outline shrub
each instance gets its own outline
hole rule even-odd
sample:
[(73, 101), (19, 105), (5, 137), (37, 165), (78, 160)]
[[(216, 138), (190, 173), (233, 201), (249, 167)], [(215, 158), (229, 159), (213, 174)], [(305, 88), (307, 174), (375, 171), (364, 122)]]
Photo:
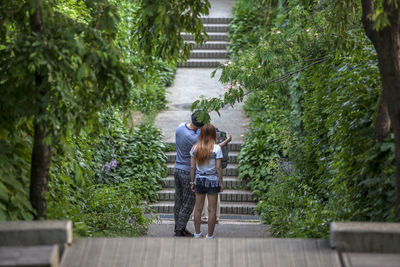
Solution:
[[(157, 195), (156, 191), (161, 188), (159, 181), (166, 173), (164, 145), (161, 141), (160, 130), (149, 124), (144, 124), (132, 129), (127, 128), (118, 111), (110, 110), (102, 116), (104, 131), (99, 135), (95, 136), (86, 134), (70, 139), (63, 148), (59, 148), (52, 164), (48, 198), (48, 219), (71, 219), (74, 223), (75, 233), (81, 236), (133, 236), (142, 235), (147, 231), (147, 226), (151, 221), (151, 212), (146, 204), (155, 200)], [(67, 157), (69, 147), (71, 156)], [(145, 214), (149, 214), (148, 219)]]
[[(363, 32), (361, 25), (354, 25), (343, 35), (325, 35), (330, 26), (325, 11), (299, 1), (284, 2), (270, 9), (270, 2), (238, 0), (234, 10), (234, 18), (231, 25), (231, 48), (234, 55), (232, 63), (223, 68), (221, 80), (231, 85), (240, 84), (239, 88), (230, 89), (225, 95), (225, 103), (231, 103), (230, 99), (242, 89), (248, 92), (245, 109), (250, 119), (250, 126), (239, 156), (239, 175), (248, 181), (249, 186), (260, 199), (256, 209), (264, 222), (270, 224), (272, 233), (276, 236), (287, 237), (328, 237), (329, 223), (334, 220), (381, 221), (395, 221), (393, 200), (394, 188), (394, 154), (393, 135), (388, 136), (384, 142), (375, 142), (373, 134), (377, 104), (381, 91), (381, 86), (376, 55), (373, 47)], [(268, 14), (261, 15), (260, 10), (267, 10)], [(349, 39), (340, 40), (344, 36)]]

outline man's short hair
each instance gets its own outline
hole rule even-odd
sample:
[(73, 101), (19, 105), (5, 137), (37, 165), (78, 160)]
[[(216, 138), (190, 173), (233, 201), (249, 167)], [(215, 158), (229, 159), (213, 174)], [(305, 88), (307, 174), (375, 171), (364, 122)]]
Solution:
[(200, 128), (205, 124), (197, 120), (198, 116), (200, 112), (201, 111), (197, 110), (196, 111), (192, 113), (191, 117), (192, 121), (192, 125), (193, 123), (196, 127)]

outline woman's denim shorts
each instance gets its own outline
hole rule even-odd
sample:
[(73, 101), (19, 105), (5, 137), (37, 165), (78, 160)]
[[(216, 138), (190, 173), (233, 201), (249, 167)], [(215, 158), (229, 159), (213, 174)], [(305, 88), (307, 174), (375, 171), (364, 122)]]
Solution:
[(220, 192), (220, 186), (216, 187), (206, 187), (200, 184), (195, 184), (194, 188), (195, 192), (195, 193), (202, 194), (216, 194)]

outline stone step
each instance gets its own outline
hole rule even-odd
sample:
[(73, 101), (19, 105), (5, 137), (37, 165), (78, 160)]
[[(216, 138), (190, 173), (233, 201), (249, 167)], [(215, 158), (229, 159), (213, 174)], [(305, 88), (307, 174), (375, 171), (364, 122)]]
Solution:
[[(228, 41), (228, 37), (226, 33), (207, 33), (208, 37), (208, 41)], [(192, 34), (186, 33), (181, 33), (181, 35), (184, 41), (193, 41), (194, 39)]]
[[(233, 151), (240, 151), (241, 149), (241, 147), (242, 143), (232, 142), (231, 141), (228, 145), (229, 153), (231, 153)], [(166, 144), (173, 146), (174, 150), (176, 145), (174, 142), (173, 142), (169, 142)]]
[(188, 41), (187, 43), (193, 43), (193, 49), (204, 49), (221, 50), (226, 50), (229, 42), (223, 41), (210, 41), (206, 42), (203, 44), (197, 44), (193, 42)]
[(232, 18), (212, 17), (202, 17), (201, 20), (203, 23), (204, 24), (229, 24), (231, 22)]
[(255, 211), (254, 209), (256, 205), (256, 203), (246, 202), (247, 203), (239, 202), (221, 202), (221, 206), (220, 204), (221, 210), (221, 214), (240, 214), (255, 215)]
[[(233, 190), (227, 189), (220, 193), (220, 198), (221, 202), (227, 202), (225, 201), (236, 202), (255, 202), (256, 198), (251, 192), (242, 190)], [(157, 193), (159, 197), (159, 201), (174, 201), (175, 191), (174, 189), (166, 188), (168, 189), (163, 189), (158, 191)]]
[(229, 24), (204, 24), (204, 29), (207, 33), (212, 32), (228, 32), (229, 28)]
[[(223, 176), (237, 176), (238, 172), (237, 171), (237, 164), (228, 164), (228, 166), (224, 169), (223, 170)], [(173, 175), (174, 173), (174, 163), (167, 163), (168, 173), (168, 175)]]
[[(238, 156), (239, 152), (235, 151), (229, 151), (229, 158), (228, 163), (237, 164), (238, 162)], [(174, 163), (176, 159), (176, 152), (166, 152), (167, 159), (167, 163)]]
[[(223, 178), (223, 182), (225, 190), (226, 189), (244, 189), (246, 186), (246, 182), (235, 177), (230, 177), (228, 176)], [(171, 175), (164, 178), (164, 183), (163, 188), (175, 188), (174, 177)]]
[[(260, 222), (260, 217), (256, 215), (250, 215), (230, 214), (224, 214), (220, 216), (219, 224), (230, 223), (236, 223), (240, 224), (247, 223), (255, 223), (259, 224)], [(164, 223), (170, 221), (174, 221), (174, 214), (163, 213), (161, 214), (157, 214), (159, 215), (159, 219)], [(191, 220), (193, 220), (192, 215), (190, 219)]]
[(400, 253), (400, 223), (380, 222), (332, 222), (330, 225), (330, 247), (342, 252), (371, 253)]
[[(250, 202), (221, 202), (220, 206), (221, 208), (221, 215), (224, 214), (230, 214), (251, 215), (255, 215), (254, 207), (256, 206), (256, 203)], [(174, 211), (174, 202), (172, 201), (164, 201), (149, 205), (154, 211), (156, 213), (173, 213)]]
[(57, 245), (52, 245), (44, 246), (38, 245), (36, 246), (11, 246), (13, 247), (5, 246), (0, 246), (0, 266), (21, 266), (28, 267), (59, 267), (59, 249)]
[(229, 56), (227, 51), (215, 50), (194, 50), (192, 51), (191, 52), (191, 58), (204, 58), (223, 59), (229, 59)]
[(47, 246), (58, 245), (60, 258), (63, 254), (64, 248), (72, 243), (73, 236), (72, 223), (71, 221), (5, 221), (0, 223), (0, 247), (5, 246)]
[(190, 59), (184, 63), (178, 63), (178, 67), (193, 68), (215, 68), (219, 67), (225, 63), (222, 60), (218, 59)]

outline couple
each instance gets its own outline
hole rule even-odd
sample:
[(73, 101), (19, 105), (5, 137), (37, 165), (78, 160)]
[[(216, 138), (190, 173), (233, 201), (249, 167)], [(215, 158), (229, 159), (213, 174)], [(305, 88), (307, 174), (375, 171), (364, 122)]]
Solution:
[[(221, 148), (226, 145), (231, 141), (231, 136), (228, 132), (226, 140), (217, 145), (216, 130), (212, 124), (205, 125), (197, 120), (198, 110), (192, 114), (191, 118), (192, 122), (187, 124), (183, 123), (176, 128), (176, 150), (177, 154), (175, 164), (174, 176), (175, 184), (175, 204), (174, 208), (175, 226), (175, 236), (197, 237), (203, 237), (200, 231), (201, 215), (206, 195), (208, 199), (208, 210), (209, 214), (208, 223), (208, 232), (205, 238), (213, 238), (216, 219), (216, 210), (218, 193), (223, 191), (223, 183), (221, 160), (223, 156)], [(194, 235), (186, 230), (186, 226), (195, 205), (194, 216), (195, 231)], [(200, 129), (200, 135), (196, 134)]]

